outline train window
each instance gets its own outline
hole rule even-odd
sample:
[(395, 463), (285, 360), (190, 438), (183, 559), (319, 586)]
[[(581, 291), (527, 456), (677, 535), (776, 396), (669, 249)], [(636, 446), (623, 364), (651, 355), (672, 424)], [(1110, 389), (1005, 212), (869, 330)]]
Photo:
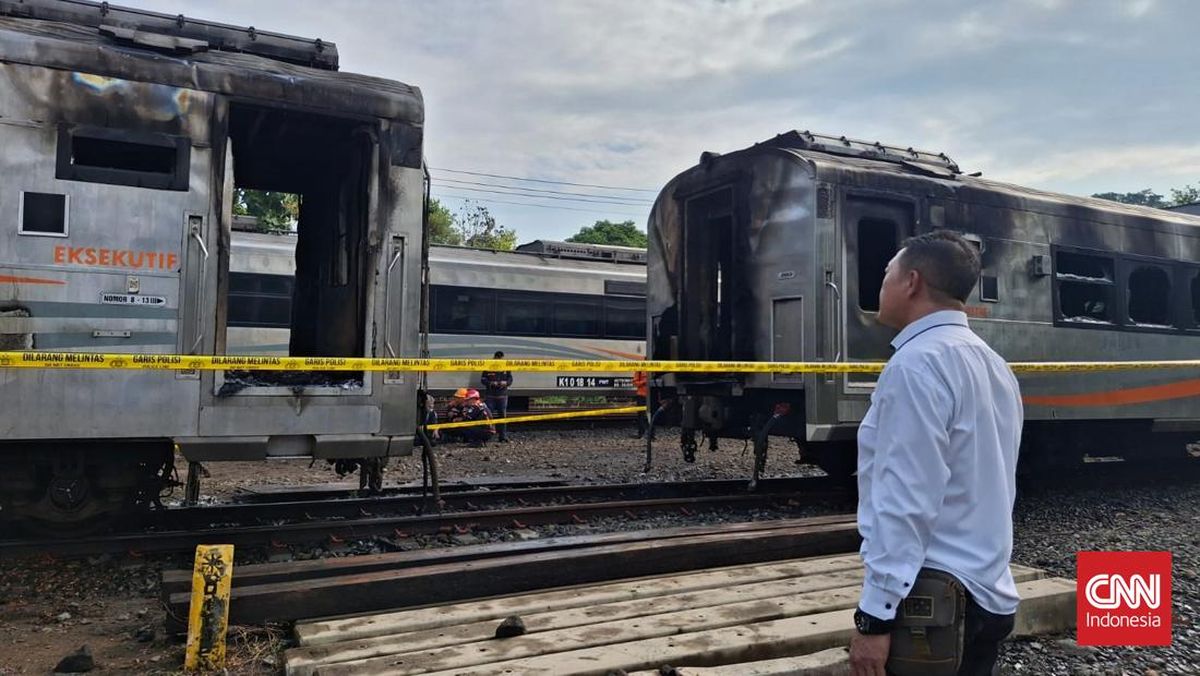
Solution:
[(646, 292), (647, 286), (645, 282), (637, 281), (615, 280), (605, 280), (604, 285), (604, 294), (609, 295), (646, 296)]
[(1062, 251), (1058, 251), (1056, 259), (1056, 276), (1060, 279), (1072, 279), (1111, 282), (1113, 278), (1112, 258)]
[(1171, 285), (1167, 272), (1163, 268), (1147, 265), (1138, 267), (1131, 272), (1128, 279), (1127, 288), (1128, 320), (1138, 325), (1171, 326), (1170, 311)]
[(1114, 303), (1114, 262), (1112, 258), (1057, 250), (1055, 260), (1055, 282), (1057, 286), (1057, 294), (1059, 318), (1068, 322), (1112, 324), (1116, 322), (1116, 314), (1113, 309)]
[(23, 234), (44, 236), (65, 237), (68, 233), (68, 196), (61, 194), (30, 192), (22, 192), (21, 197), (19, 223), (19, 232)]
[(264, 274), (232, 272), (229, 279), (228, 327), (290, 328), (293, 284), (293, 278), (289, 276)]
[(1059, 291), (1060, 311), (1063, 319), (1067, 321), (1112, 323), (1112, 305), (1109, 292), (1104, 287), (1084, 285), (1073, 283), (1062, 283)]
[(999, 302), (999, 294), (998, 277), (991, 275), (982, 275), (979, 284), (979, 297), (981, 301), (988, 302)]
[(632, 338), (643, 339), (646, 334), (646, 318), (645, 303), (640, 300), (607, 298), (605, 302), (605, 324), (604, 335), (609, 338)]
[(601, 332), (601, 322), (602, 310), (599, 300), (581, 300), (574, 301), (559, 301), (554, 303), (554, 334), (562, 336), (599, 336)]
[(533, 298), (522, 296), (508, 296), (501, 293), (497, 302), (497, 330), (498, 334), (521, 335), (545, 335), (550, 332), (551, 318), (551, 307), (548, 303), (536, 302)]
[(434, 288), (433, 331), (447, 333), (488, 333), (494, 330), (495, 295), (493, 291), (484, 289), (474, 289), (463, 287), (441, 286)]
[(227, 325), (231, 327), (290, 328), (291, 314), (291, 299), (268, 296), (236, 295), (230, 294), (229, 299)]
[(134, 186), (147, 188), (184, 191), (188, 190), (188, 174), (190, 155), (190, 143), (187, 138), (151, 133), (102, 128), (70, 128), (63, 126), (59, 128), (56, 177), (61, 179)]
[(899, 248), (897, 224), (893, 220), (874, 218), (861, 218), (858, 224), (857, 237), (858, 261), (858, 303), (861, 310), (874, 312), (879, 310), (879, 295), (887, 265)]
[(282, 296), (291, 298), (294, 279), (292, 276), (268, 274), (244, 273), (232, 272), (229, 281), (231, 294), (249, 294)]
[(1191, 305), (1194, 325), (1200, 326), (1200, 273), (1196, 273), (1192, 278), (1190, 284), (1190, 291)]

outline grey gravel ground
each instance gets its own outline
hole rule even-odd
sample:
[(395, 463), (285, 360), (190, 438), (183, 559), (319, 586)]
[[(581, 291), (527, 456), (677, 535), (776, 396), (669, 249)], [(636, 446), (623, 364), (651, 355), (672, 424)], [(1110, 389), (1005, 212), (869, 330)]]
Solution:
[[(606, 483), (750, 478), (753, 452), (740, 441), (723, 440), (717, 453), (702, 445), (693, 464), (682, 461), (678, 430), (666, 429), (655, 439), (651, 471), (645, 473), (645, 441), (632, 438), (634, 427), (631, 421), (628, 428), (605, 426), (577, 429), (512, 429), (510, 444), (492, 442), (476, 449), (464, 444), (438, 444), (435, 449), (442, 482), (481, 477), (524, 477), (535, 475), (576, 483)], [(329, 483), (340, 480), (326, 463), (301, 460), (281, 460), (264, 463), (252, 462), (209, 463), (205, 467), (211, 476), (203, 480), (203, 497), (223, 502), (240, 487)], [(821, 474), (815, 467), (796, 465), (797, 451), (794, 443), (774, 438), (769, 448), (766, 476)], [(422, 479), (419, 456), (394, 458), (386, 469), (385, 484), (394, 485)]]
[(1029, 490), (1019, 498), (1015, 514), (1015, 561), (1044, 569), (1059, 577), (1075, 578), (1075, 553), (1082, 550), (1117, 551), (1171, 551), (1173, 555), (1173, 644), (1169, 647), (1124, 648), (1076, 646), (1073, 634), (1006, 643), (1003, 655), (1004, 673), (1084, 676), (1176, 674), (1183, 675), (1200, 674), (1200, 477), (1200, 473), (1191, 470), (1174, 477), (1134, 478), (1087, 487), (1081, 479), (1067, 479), (1054, 486), (1044, 485)]
[[(1080, 676), (1177, 674), (1200, 675), (1200, 579), (1200, 474), (1194, 471), (1151, 478), (1123, 477), (1120, 471), (1101, 473), (1105, 485), (1097, 487), (1089, 474), (1081, 478), (1057, 477), (1055, 481), (1026, 489), (1017, 501), (1014, 561), (1048, 570), (1053, 575), (1075, 578), (1075, 552), (1082, 550), (1171, 550), (1174, 556), (1173, 597), (1174, 644), (1166, 648), (1091, 648), (1075, 646), (1074, 634), (1010, 642), (1003, 647), (1003, 673)], [(442, 480), (489, 476), (548, 476), (572, 482), (626, 482), (748, 477), (752, 459), (739, 442), (723, 441), (720, 452), (710, 452), (702, 445), (694, 465), (681, 461), (677, 430), (665, 430), (655, 444), (655, 462), (649, 473), (643, 473), (644, 442), (630, 438), (633, 429), (598, 428), (570, 430), (514, 430), (511, 444), (490, 443), (481, 449), (451, 444), (437, 447)], [(643, 520), (603, 519), (581, 526), (564, 526), (533, 529), (541, 537), (808, 515), (818, 510), (728, 510), (690, 515), (672, 515)], [(212, 466), (218, 496), (239, 483), (326, 483), (334, 478), (329, 469), (293, 463), (287, 466), (250, 464), (249, 471), (230, 474), (221, 464)], [(404, 548), (449, 546), (532, 536), (508, 530), (416, 539), (396, 544)], [(776, 439), (772, 444), (766, 475), (775, 476), (820, 473), (811, 467), (795, 465), (796, 446)], [(420, 478), (420, 462), (415, 458), (403, 458), (390, 466), (386, 482), (401, 483)], [(313, 551), (296, 553), (300, 557), (329, 555)]]

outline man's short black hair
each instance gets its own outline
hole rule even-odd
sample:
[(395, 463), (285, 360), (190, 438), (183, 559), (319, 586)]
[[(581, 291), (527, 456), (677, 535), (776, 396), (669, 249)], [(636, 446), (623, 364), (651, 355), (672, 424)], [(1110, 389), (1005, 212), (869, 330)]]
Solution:
[(917, 270), (931, 289), (961, 302), (966, 302), (980, 275), (981, 263), (978, 249), (957, 232), (941, 229), (907, 239), (903, 244), (904, 252), (899, 261), (906, 269)]
[(496, 359), (500, 359), (504, 358), (504, 353), (501, 351), (496, 351), (494, 355), (495, 360)]

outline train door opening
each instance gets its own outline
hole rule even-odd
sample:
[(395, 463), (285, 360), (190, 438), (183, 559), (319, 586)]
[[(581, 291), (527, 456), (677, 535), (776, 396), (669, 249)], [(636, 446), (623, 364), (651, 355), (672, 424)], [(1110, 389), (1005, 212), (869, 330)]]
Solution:
[[(245, 199), (248, 190), (295, 195), (296, 208), (294, 233), (278, 235), (282, 247), (294, 246), (293, 270), (268, 270), (263, 276), (241, 269), (230, 273), (229, 231), (222, 235), (221, 283), (223, 312), (218, 312), (218, 353), (232, 354), (230, 324), (245, 326), (247, 313), (263, 312), (258, 322), (276, 330), (274, 337), (288, 356), (360, 357), (366, 352), (369, 299), (374, 267), (367, 247), (371, 175), (375, 144), (371, 127), (363, 122), (231, 102), (229, 114), (229, 135), (233, 189), (225, 198), (226, 222), (234, 199)], [(365, 394), (362, 372), (227, 372), (215, 383), (219, 395), (228, 395), (250, 388), (335, 388), (331, 392)], [(256, 267), (252, 251), (243, 265)]]
[(734, 265), (735, 237), (735, 212), (734, 187), (730, 185), (690, 198), (685, 204), (683, 236), (683, 276), (677, 304), (681, 309), (678, 348), (678, 358), (686, 360), (726, 360), (733, 357), (734, 298), (737, 287)]
[[(846, 248), (845, 267), (845, 353), (850, 361), (884, 361), (891, 356), (890, 342), (896, 332), (878, 323), (879, 295), (887, 264), (896, 254), (905, 239), (914, 233), (913, 207), (911, 203), (850, 196), (846, 201), (843, 238)], [(847, 385), (871, 385), (878, 377), (873, 374), (847, 374)]]

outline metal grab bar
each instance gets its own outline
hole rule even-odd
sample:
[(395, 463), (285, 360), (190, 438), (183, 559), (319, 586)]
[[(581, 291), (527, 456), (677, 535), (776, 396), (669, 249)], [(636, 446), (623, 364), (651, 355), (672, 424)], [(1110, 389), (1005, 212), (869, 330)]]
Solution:
[(198, 244), (203, 255), (200, 267), (196, 294), (194, 302), (196, 307), (195, 313), (196, 339), (188, 352), (194, 355), (201, 344), (204, 336), (204, 316), (203, 303), (206, 285), (207, 265), (210, 255), (201, 235), (199, 223), (193, 222), (190, 229), (190, 238), (195, 239)]
[(393, 239), (393, 255), (386, 269), (385, 275), (384, 298), (384, 319), (383, 323), (384, 333), (384, 345), (388, 358), (397, 358), (398, 354), (391, 344), (392, 334), (390, 324), (391, 313), (390, 306), (390, 286), (393, 270), (402, 257), (404, 250), (404, 239), (399, 237)]
[[(836, 362), (840, 362), (842, 357), (840, 336), (841, 338), (841, 328), (839, 320), (841, 315), (842, 295), (838, 286), (833, 280), (827, 278), (825, 282), (825, 286), (832, 289), (834, 293), (835, 301), (830, 314), (830, 334), (835, 353), (832, 361)], [(830, 275), (833, 273), (826, 273)]]

